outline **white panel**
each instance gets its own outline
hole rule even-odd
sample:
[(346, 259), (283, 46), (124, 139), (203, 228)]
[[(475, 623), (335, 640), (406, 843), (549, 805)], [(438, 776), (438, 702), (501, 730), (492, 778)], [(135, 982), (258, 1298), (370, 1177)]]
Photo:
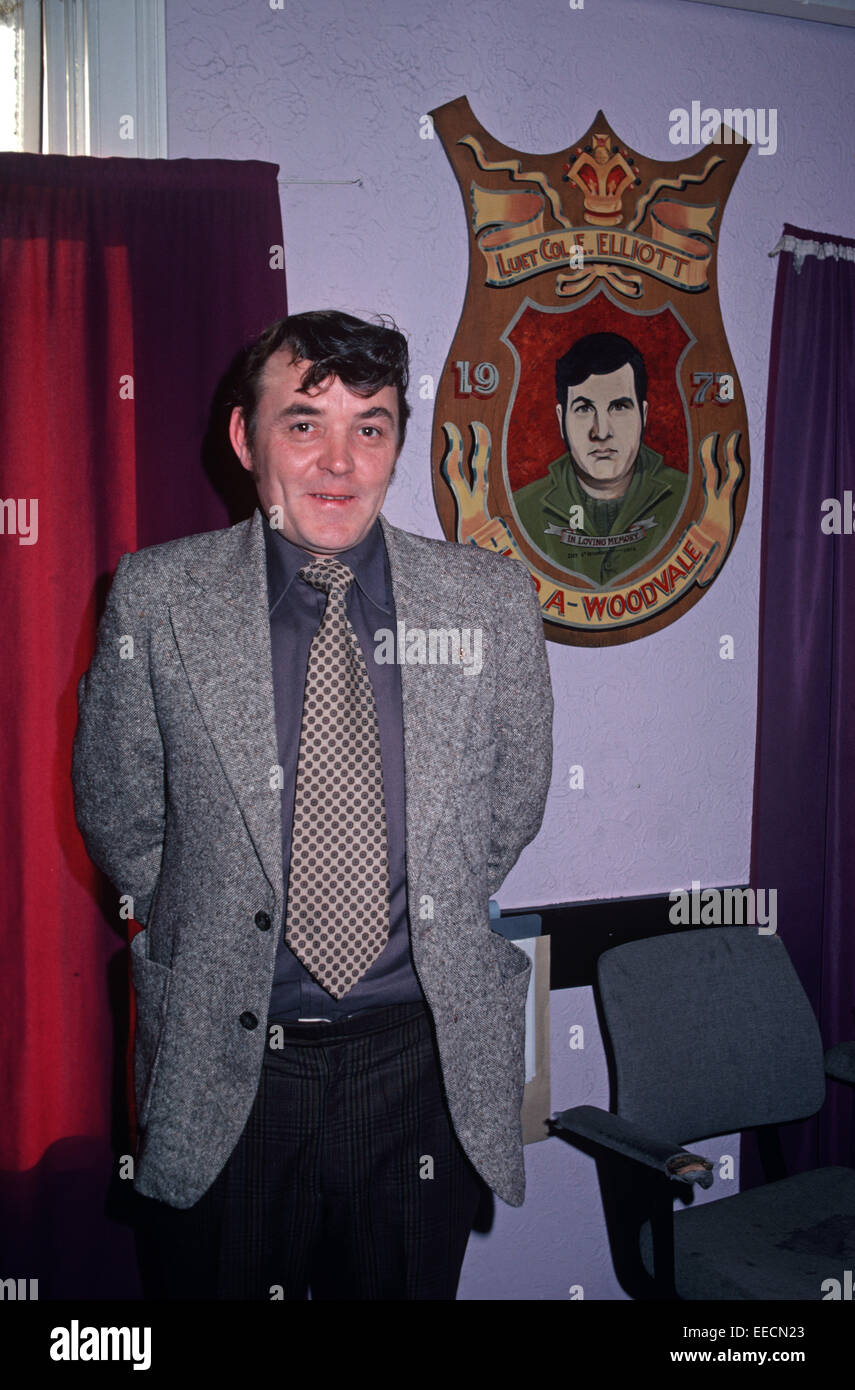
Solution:
[(136, 4), (117, 5), (114, 0), (87, 0), (89, 91), (91, 122), (90, 147), (92, 155), (147, 158), (166, 157), (166, 132), (164, 0), (136, 0)]
[(527, 939), (515, 940), (514, 944), (524, 951), (531, 961), (532, 966), (526, 1003), (525, 1020), (525, 1078), (526, 1084), (534, 1078), (536, 1071), (535, 982), (535, 957), (537, 937)]
[(26, 152), (42, 153), (41, 137), (42, 121), (41, 78), (42, 24), (40, 0), (22, 0), (23, 28), (22, 62), (23, 100), (22, 118), (23, 134), (22, 150)]
[(68, 124), (65, 50), (66, 46), (66, 19), (64, 6), (56, 0), (46, 0), (43, 10), (43, 38), (45, 62), (44, 79), (44, 120), (42, 153), (68, 154)]
[(167, 158), (166, 48), (165, 31), (165, 0), (136, 0), (136, 73), (139, 156), (149, 158)]

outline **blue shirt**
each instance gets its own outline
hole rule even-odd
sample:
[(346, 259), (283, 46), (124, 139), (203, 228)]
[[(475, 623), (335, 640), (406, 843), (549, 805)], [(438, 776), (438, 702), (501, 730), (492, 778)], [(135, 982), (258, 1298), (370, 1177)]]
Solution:
[(396, 618), (388, 559), (379, 520), (358, 545), (336, 556), (354, 572), (355, 580), (347, 593), (347, 613), (365, 657), (377, 708), (386, 809), (390, 882), (390, 934), (386, 947), (355, 986), (338, 1001), (319, 985), (286, 945), (284, 936), (297, 763), (309, 646), (320, 625), (328, 596), (298, 577), (298, 569), (315, 558), (289, 541), (264, 518), (275, 713), (279, 762), (284, 776), (281, 797), (283, 873), (286, 895), (268, 1012), (270, 1020), (303, 1017), (338, 1018), (364, 1009), (424, 1000), (410, 955), (406, 878), (404, 751), (400, 665), (377, 663), (374, 633), (381, 628), (396, 632)]

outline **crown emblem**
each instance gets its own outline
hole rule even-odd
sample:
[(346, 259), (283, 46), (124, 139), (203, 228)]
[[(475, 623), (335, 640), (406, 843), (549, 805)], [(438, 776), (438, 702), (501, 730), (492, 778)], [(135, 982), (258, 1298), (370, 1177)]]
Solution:
[(577, 148), (575, 161), (571, 164), (565, 164), (563, 178), (580, 189), (584, 194), (585, 221), (597, 225), (617, 225), (622, 219), (622, 196), (629, 186), (641, 183), (633, 168), (634, 162), (627, 151), (610, 142), (609, 134), (594, 134), (593, 145)]

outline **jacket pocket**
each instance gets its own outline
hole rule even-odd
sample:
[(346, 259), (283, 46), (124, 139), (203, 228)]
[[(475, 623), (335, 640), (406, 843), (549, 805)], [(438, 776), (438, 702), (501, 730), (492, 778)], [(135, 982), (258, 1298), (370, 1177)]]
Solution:
[(523, 975), (527, 984), (531, 969), (531, 961), (526, 953), (501, 934), (491, 929), (490, 938), (497, 960), (498, 967), (503, 981), (506, 985), (512, 980), (521, 985)]
[(130, 944), (132, 977), (136, 1001), (136, 1019), (134, 1057), (134, 1084), (137, 1121), (140, 1128), (145, 1125), (150, 1105), (159, 1060), (173, 972), (168, 967), (149, 959), (146, 953), (148, 928), (136, 933)]

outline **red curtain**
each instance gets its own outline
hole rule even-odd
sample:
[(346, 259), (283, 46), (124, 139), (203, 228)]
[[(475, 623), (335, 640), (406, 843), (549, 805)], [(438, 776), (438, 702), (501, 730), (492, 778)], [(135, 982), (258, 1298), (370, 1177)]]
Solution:
[(75, 824), (70, 779), (77, 681), (90, 662), (98, 620), (116, 563), (124, 551), (232, 523), (251, 511), (253, 500), (243, 471), (222, 445), (215, 391), (239, 345), (286, 311), (276, 166), (256, 162), (119, 160), (0, 154), (0, 593), (0, 719), (2, 723), (0, 996), (3, 1024), (0, 1036), (0, 1275), (39, 1279), (39, 1298), (138, 1296), (132, 1237), (123, 1222), (132, 1184), (119, 1176), (119, 1158), (131, 1148), (128, 1111), (129, 974), (125, 942), (134, 925), (122, 920), (117, 894), (90, 863)]

